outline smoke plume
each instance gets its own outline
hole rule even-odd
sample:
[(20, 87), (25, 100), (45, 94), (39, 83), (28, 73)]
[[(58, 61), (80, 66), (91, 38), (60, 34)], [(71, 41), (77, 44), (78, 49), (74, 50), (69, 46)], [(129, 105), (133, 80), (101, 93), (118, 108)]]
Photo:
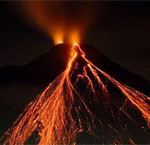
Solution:
[(97, 5), (97, 3), (89, 2), (75, 2), (49, 1), (30, 1), (26, 2), (21, 2), (21, 4), (20, 9), (26, 18), (36, 26), (40, 27), (40, 28), (45, 31), (49, 37), (54, 41), (54, 45), (63, 42), (72, 43), (74, 42), (79, 43), (81, 40), (85, 35), (89, 28), (93, 23), (98, 15), (101, 14), (102, 9), (104, 5), (105, 4), (101, 3)]

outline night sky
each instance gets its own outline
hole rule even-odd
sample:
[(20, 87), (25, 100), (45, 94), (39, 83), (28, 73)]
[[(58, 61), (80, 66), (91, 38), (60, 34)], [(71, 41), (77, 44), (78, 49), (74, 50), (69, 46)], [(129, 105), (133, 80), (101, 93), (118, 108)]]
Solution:
[[(140, 2), (105, 2), (105, 6), (101, 15), (97, 15), (97, 21), (91, 26), (89, 30), (86, 34), (83, 43), (87, 43), (91, 44), (102, 51), (104, 54), (117, 63), (121, 65), (131, 71), (140, 75), (150, 81), (150, 2)], [(15, 2), (0, 2), (0, 68), (8, 64), (21, 65), (26, 64), (32, 60), (45, 53), (53, 46), (52, 40), (42, 31), (36, 27), (27, 23), (25, 19), (19, 15), (14, 11), (16, 4)], [(100, 12), (98, 7), (103, 2), (94, 2), (98, 4), (95, 8), (95, 12)]]

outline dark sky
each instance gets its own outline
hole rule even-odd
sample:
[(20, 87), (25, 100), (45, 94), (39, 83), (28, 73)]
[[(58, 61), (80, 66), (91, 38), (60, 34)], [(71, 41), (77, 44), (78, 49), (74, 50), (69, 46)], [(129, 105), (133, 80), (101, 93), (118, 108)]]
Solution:
[[(102, 13), (93, 26), (89, 30), (86, 35), (84, 39), (84, 43), (89, 43), (101, 50), (103, 53), (117, 63), (123, 66), (129, 70), (135, 73), (139, 74), (145, 78), (150, 81), (150, 2), (138, 2), (105, 2), (105, 8)], [(4, 66), (7, 64), (14, 64), (21, 65), (25, 64), (46, 52), (53, 46), (52, 40), (45, 34), (32, 25), (26, 23), (24, 19), (15, 13), (12, 9), (15, 8), (16, 3), (11, 2), (0, 2), (0, 67)], [(94, 2), (100, 5), (101, 5), (101, 2)], [(98, 6), (94, 9), (98, 11)]]

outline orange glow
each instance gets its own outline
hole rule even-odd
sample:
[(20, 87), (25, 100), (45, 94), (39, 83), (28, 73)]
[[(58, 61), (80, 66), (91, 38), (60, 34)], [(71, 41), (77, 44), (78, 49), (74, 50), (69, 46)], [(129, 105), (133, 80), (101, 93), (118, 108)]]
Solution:
[(63, 42), (63, 40), (61, 39), (56, 40), (55, 38), (54, 43), (54, 44), (58, 45), (56, 44), (62, 44)]
[[(38, 133), (38, 144), (40, 145), (53, 144), (57, 145), (58, 144), (75, 144), (77, 135), (82, 132), (88, 133), (94, 136), (98, 136), (94, 130), (95, 127), (103, 134), (105, 127), (108, 133), (111, 132), (110, 136), (103, 136), (104, 143), (109, 144), (120, 144), (125, 142), (129, 144), (135, 144), (133, 140), (128, 136), (126, 136), (126, 130), (123, 126), (120, 128), (115, 124), (107, 123), (104, 119), (103, 121), (104, 116), (99, 113), (99, 118), (95, 116), (91, 109), (88, 105), (91, 101), (96, 100), (99, 105), (102, 101), (105, 105), (106, 113), (115, 120), (116, 119), (114, 115), (112, 109), (110, 115), (107, 109), (108, 106), (109, 110), (109, 102), (103, 98), (100, 102), (99, 100), (101, 96), (100, 93), (100, 89), (106, 95), (109, 93), (107, 89), (107, 85), (101, 79), (99, 73), (108, 80), (122, 92), (128, 101), (135, 105), (138, 110), (139, 110), (149, 126), (150, 122), (150, 106), (148, 103), (149, 97), (142, 93), (126, 85), (119, 82), (96, 66), (89, 60), (86, 57), (85, 53), (77, 43), (74, 43), (71, 52), (71, 57), (69, 60), (65, 70), (52, 82), (49, 85), (35, 100), (28, 105), (23, 112), (18, 118), (11, 129), (6, 134), (4, 145), (8, 144), (12, 145), (17, 144), (24, 144), (35, 131), (39, 132)], [(78, 70), (79, 63), (77, 57), (79, 52), (84, 65), (81, 68), (82, 72), (75, 74), (75, 70)], [(86, 85), (86, 89), (85, 89), (83, 94), (77, 86), (79, 79), (83, 81)], [(73, 74), (76, 79), (75, 83), (72, 82), (72, 78)], [(130, 115), (123, 112), (119, 112), (125, 115), (130, 118)], [(87, 102), (88, 96), (92, 96), (91, 100)], [(100, 123), (95, 126), (95, 122), (95, 121)], [(92, 76), (94, 79), (93, 81)]]
[(72, 29), (70, 36), (69, 34), (69, 39), (70, 43), (79, 44), (80, 40), (79, 30), (73, 31)]
[(74, 42), (73, 44), (74, 46), (78, 46), (78, 43)]
[[(78, 16), (74, 17), (72, 17), (72, 9), (69, 8), (71, 7), (66, 7), (64, 2), (58, 1), (53, 1), (55, 2), (49, 1), (35, 1), (25, 2), (26, 1), (22, 2), (21, 12), (23, 12), (24, 16), (32, 22), (32, 23), (40, 28), (53, 40), (54, 44), (59, 44), (64, 42), (67, 43), (71, 43), (71, 44), (75, 42), (79, 44), (81, 36), (82, 33), (82, 36), (85, 32), (89, 23), (89, 17), (85, 17), (85, 14), (87, 14), (87, 6), (83, 4), (82, 9), (81, 9), (78, 7), (74, 7), (72, 8), (76, 10), (76, 14), (78, 14)], [(68, 4), (71, 6), (69, 3)], [(86, 23), (86, 28), (85, 26)], [(83, 14), (84, 12), (84, 16)]]
[(53, 32), (53, 40), (55, 45), (59, 44), (64, 43), (64, 36), (63, 32), (57, 30), (57, 32), (56, 30), (54, 34)]

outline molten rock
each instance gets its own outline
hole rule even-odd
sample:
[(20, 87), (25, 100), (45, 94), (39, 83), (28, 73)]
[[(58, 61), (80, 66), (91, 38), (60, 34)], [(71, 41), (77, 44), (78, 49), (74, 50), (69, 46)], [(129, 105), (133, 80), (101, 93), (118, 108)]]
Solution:
[[(100, 55), (99, 51), (88, 46), (84, 45), (76, 45), (72, 46), (66, 45), (57, 45), (53, 53), (60, 47), (64, 48), (60, 52), (64, 53), (64, 55), (58, 53), (48, 59), (52, 61), (56, 60), (55, 56), (57, 55), (57, 59), (60, 67), (53, 65), (50, 66), (54, 71), (49, 72), (52, 79), (56, 74), (60, 73), (35, 100), (28, 104), (21, 115), (17, 119), (12, 127), (3, 137), (4, 144), (22, 144), (27, 143), (34, 138), (36, 143), (41, 144), (71, 144), (80, 143), (119, 144), (132, 144), (139, 143), (132, 132), (136, 128), (138, 132), (146, 143), (149, 139), (145, 139), (148, 134), (145, 132), (149, 129), (150, 121), (150, 107), (149, 103), (150, 99), (148, 96), (133, 88), (134, 84), (128, 85), (131, 76), (126, 80), (120, 82), (117, 80), (123, 80), (124, 76), (120, 75), (116, 76), (120, 79), (115, 79), (116, 73), (112, 72), (109, 74), (108, 70), (118, 68), (123, 71), (125, 69), (119, 67), (104, 56)], [(24, 70), (32, 70), (32, 65), (36, 66), (37, 61), (32, 61), (29, 65), (24, 67)], [(40, 59), (44, 61), (43, 56)], [(135, 89), (139, 87), (135, 85)], [(112, 68), (109, 67), (111, 63)], [(30, 71), (25, 74), (31, 73)], [(42, 73), (41, 76), (45, 76)], [(128, 74), (127, 70), (125, 73)], [(36, 71), (38, 71), (38, 66)], [(35, 71), (35, 69), (31, 72)]]

